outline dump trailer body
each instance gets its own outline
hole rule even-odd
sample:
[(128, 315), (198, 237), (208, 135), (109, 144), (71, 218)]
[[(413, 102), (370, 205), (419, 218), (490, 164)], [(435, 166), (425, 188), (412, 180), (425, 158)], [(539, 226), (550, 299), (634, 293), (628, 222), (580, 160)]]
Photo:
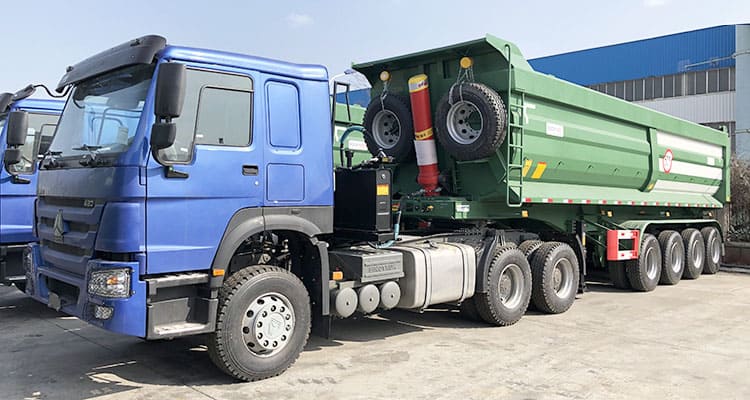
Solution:
[[(482, 39), (400, 57), (355, 65), (355, 69), (366, 75), (373, 85), (373, 96), (379, 95), (384, 86), (377, 78), (381, 71), (390, 72), (389, 93), (406, 94), (408, 77), (422, 73), (429, 76), (433, 110), (447, 91), (460, 90), (457, 80), (462, 70), (458, 63), (462, 57), (472, 57), (474, 81), (487, 85), (501, 96), (509, 112), (506, 141), (493, 156), (477, 160), (457, 161), (439, 149), (440, 169), (450, 171), (447, 181), (451, 193), (475, 204), (476, 208), (490, 209), (497, 215), (499, 205), (509, 208), (534, 204), (597, 204), (683, 208), (720, 208), (729, 198), (728, 170), (730, 150), (726, 133), (705, 127), (646, 108), (534, 71), (514, 44), (489, 35)], [(416, 171), (413, 165), (399, 165), (395, 187), (405, 193), (413, 191)], [(474, 214), (478, 218), (494, 217), (492, 213)], [(451, 213), (450, 218), (462, 217)]]

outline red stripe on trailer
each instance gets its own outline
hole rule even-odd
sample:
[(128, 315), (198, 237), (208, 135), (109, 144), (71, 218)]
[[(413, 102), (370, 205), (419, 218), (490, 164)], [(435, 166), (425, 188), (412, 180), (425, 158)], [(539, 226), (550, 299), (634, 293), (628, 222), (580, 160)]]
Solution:
[(591, 202), (591, 200), (582, 200), (581, 203), (584, 204), (590, 204)]
[(600, 200), (599, 199), (598, 204), (607, 204), (607, 201), (605, 200)]
[(643, 201), (642, 200), (641, 205), (645, 205), (643, 206), (647, 205), (647, 202), (645, 201)]
[[(640, 230), (607, 230), (607, 241), (606, 245), (607, 249), (607, 261), (613, 261), (630, 260), (637, 259), (639, 255), (638, 251)], [(628, 240), (632, 241), (632, 250), (620, 250), (620, 240)]]
[(573, 203), (573, 200), (569, 199), (564, 199), (563, 202), (569, 204)]
[(553, 203), (553, 199), (551, 198), (543, 198), (542, 201), (544, 203)]
[(659, 202), (654, 202), (655, 207), (656, 206), (659, 206)]
[(616, 200), (615, 203), (617, 205), (621, 205), (622, 203), (622, 201), (618, 200)]
[(631, 205), (635, 205), (635, 201), (628, 201), (628, 204)]
[(528, 203), (532, 202), (532, 199), (527, 197), (527, 198), (524, 199), (524, 202)]

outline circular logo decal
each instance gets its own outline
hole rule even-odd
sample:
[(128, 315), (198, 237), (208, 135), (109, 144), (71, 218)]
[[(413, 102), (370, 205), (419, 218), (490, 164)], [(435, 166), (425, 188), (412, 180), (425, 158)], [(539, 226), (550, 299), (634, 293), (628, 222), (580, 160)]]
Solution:
[(662, 167), (665, 173), (670, 173), (672, 167), (674, 155), (671, 149), (667, 149), (663, 157), (662, 162)]

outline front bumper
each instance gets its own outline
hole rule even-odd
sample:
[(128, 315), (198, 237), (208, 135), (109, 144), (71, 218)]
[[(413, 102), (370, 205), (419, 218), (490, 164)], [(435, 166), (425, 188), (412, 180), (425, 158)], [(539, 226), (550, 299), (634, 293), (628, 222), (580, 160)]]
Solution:
[[(95, 259), (89, 260), (82, 275), (78, 275), (56, 268), (43, 265), (39, 244), (31, 244), (32, 262), (26, 266), (27, 286), (27, 292), (35, 299), (59, 311), (76, 317), (94, 325), (110, 331), (132, 336), (146, 337), (146, 283), (140, 279), (138, 272), (141, 268), (142, 261), (124, 262)], [(106, 298), (88, 293), (88, 278), (93, 270), (130, 267), (130, 296), (126, 298)], [(107, 319), (100, 319), (95, 317), (95, 310), (97, 306), (109, 307), (112, 311), (111, 316)]]

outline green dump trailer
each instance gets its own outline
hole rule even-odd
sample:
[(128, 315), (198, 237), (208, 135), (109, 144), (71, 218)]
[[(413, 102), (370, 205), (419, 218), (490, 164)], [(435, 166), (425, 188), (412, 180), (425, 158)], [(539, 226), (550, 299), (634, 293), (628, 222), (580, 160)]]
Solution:
[[(402, 232), (431, 230), (441, 232), (492, 227), (502, 229), (502, 243), (511, 247), (518, 245), (530, 261), (534, 290), (532, 301), (541, 309), (551, 312), (567, 309), (549, 300), (572, 280), (583, 290), (585, 279), (606, 271), (617, 288), (651, 291), (659, 284), (676, 284), (681, 278), (696, 279), (701, 273), (716, 274), (723, 250), (722, 230), (714, 215), (729, 199), (730, 142), (726, 133), (679, 119), (534, 71), (515, 44), (489, 35), (482, 39), (393, 58), (353, 65), (371, 82), (373, 99), (364, 116), (367, 145), (393, 156), (394, 198), (400, 211)], [(409, 99), (409, 79), (420, 74), (427, 74), (441, 186), (437, 196), (428, 196), (417, 183), (418, 169), (412, 143), (415, 139)], [(578, 279), (571, 277), (570, 262), (545, 266), (545, 257), (555, 257), (556, 243), (566, 244), (576, 255)]]

